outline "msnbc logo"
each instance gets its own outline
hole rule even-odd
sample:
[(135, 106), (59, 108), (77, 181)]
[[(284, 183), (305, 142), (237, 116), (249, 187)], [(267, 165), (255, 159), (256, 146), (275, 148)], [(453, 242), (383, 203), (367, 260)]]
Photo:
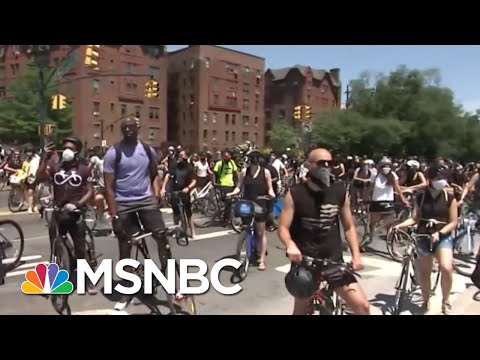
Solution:
[(26, 281), (21, 284), (21, 289), (24, 294), (33, 295), (47, 294), (58, 295), (70, 295), (73, 291), (73, 285), (69, 280), (69, 273), (65, 270), (60, 270), (57, 264), (53, 263), (48, 265), (40, 264), (36, 266), (35, 271), (31, 270), (26, 273)]

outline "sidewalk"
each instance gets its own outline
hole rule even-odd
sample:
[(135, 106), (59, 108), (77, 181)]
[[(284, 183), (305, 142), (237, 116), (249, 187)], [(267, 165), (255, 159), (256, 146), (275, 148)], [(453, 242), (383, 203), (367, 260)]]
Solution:
[(480, 295), (475, 296), (478, 300), (473, 299), (475, 295), (480, 292), (478, 288), (472, 285), (460, 295), (456, 298), (452, 305), (453, 309), (455, 315), (480, 315)]

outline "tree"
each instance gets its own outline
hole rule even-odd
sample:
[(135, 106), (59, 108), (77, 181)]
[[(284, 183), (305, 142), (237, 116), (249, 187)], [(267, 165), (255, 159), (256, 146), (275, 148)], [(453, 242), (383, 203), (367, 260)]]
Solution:
[[(9, 91), (13, 98), (0, 100), (0, 139), (4, 142), (12, 142), (16, 144), (23, 144), (28, 143), (35, 144), (39, 144), (38, 128), (40, 116), (39, 97), (38, 93), (39, 85), (39, 80), (37, 68), (29, 65), (15, 81), (10, 84)], [(57, 125), (57, 131), (56, 136), (60, 139), (71, 132), (71, 122), (73, 117), (73, 113), (70, 107), (63, 110), (52, 110), (51, 101), (51, 97), (58, 92), (58, 86), (54, 83), (48, 87), (45, 96), (45, 100), (48, 105), (47, 122)]]
[(267, 133), (268, 139), (266, 146), (271, 148), (275, 151), (280, 152), (285, 151), (287, 148), (296, 146), (301, 138), (302, 134), (301, 132), (301, 128), (291, 125), (284, 120), (280, 120), (275, 122), (273, 128)]

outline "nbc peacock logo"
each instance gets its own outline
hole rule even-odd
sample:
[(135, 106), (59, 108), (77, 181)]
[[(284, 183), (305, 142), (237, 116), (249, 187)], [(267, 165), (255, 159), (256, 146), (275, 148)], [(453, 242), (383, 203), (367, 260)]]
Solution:
[(53, 263), (48, 265), (42, 264), (37, 265), (35, 269), (27, 272), (25, 276), (27, 281), (23, 282), (21, 286), (21, 289), (24, 294), (31, 295), (41, 295), (45, 294), (58, 295), (70, 295), (73, 291), (73, 285), (69, 280), (69, 273), (65, 270), (60, 270), (57, 264)]

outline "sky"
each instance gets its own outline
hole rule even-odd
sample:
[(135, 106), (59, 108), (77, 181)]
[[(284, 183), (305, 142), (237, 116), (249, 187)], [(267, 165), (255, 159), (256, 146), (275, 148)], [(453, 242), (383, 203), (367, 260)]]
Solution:
[[(454, 90), (457, 102), (463, 105), (464, 109), (473, 113), (480, 108), (480, 93), (477, 87), (480, 79), (480, 45), (334, 45), (219, 45), (266, 58), (266, 69), (288, 67), (297, 64), (323, 69), (340, 68), (342, 84), (346, 84), (351, 80), (357, 78), (360, 73), (366, 70), (374, 73), (388, 73), (394, 70), (400, 65), (405, 65), (410, 68), (423, 69), (439, 69), (441, 73), (441, 85)], [(169, 51), (177, 50), (188, 45), (167, 45)]]

